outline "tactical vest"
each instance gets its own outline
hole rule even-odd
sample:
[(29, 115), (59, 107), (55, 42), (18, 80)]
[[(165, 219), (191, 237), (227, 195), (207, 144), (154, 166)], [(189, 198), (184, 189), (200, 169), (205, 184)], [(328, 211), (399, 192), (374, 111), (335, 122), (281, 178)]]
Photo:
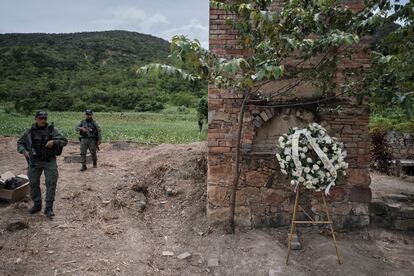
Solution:
[(81, 125), (89, 130), (87, 131), (89, 132), (80, 132), (81, 137), (84, 138), (97, 138), (98, 136), (98, 132), (95, 124), (93, 120), (91, 121), (89, 121), (83, 120)]
[(32, 128), (29, 134), (30, 136), (31, 134), (32, 146), (32, 158), (37, 160), (48, 161), (56, 156), (55, 152), (53, 148), (51, 149), (46, 148), (47, 141), (51, 140), (51, 139), (48, 127), (44, 128), (45, 129)]

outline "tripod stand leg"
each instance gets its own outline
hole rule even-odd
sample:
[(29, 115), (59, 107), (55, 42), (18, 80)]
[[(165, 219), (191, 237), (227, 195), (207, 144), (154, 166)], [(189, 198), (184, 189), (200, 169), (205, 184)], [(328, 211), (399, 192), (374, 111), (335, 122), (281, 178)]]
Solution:
[(339, 254), (338, 246), (337, 245), (334, 231), (333, 226), (333, 222), (330, 217), (329, 211), (327, 206), (325, 196), (323, 192), (322, 193), (322, 197), (328, 221), (332, 222), (330, 224), (329, 222), (331, 232), (332, 234), (333, 241), (336, 252), (338, 263), (339, 264), (341, 264), (341, 260)]
[(286, 260), (286, 265), (288, 265), (291, 248), (291, 243), (293, 234), (295, 230), (295, 226), (296, 214), (299, 203), (299, 198), (300, 190), (299, 186), (296, 193), (295, 201), (292, 218), (291, 225), (290, 233), (288, 239), (288, 252)]

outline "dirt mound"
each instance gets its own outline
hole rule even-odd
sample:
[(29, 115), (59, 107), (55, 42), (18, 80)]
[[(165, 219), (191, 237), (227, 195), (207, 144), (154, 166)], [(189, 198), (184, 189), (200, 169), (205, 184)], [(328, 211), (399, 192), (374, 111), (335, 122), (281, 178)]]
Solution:
[(143, 158), (131, 161), (129, 170), (120, 180), (115, 187), (115, 206), (126, 207), (141, 212), (145, 210), (150, 211), (149, 206), (154, 207), (161, 205), (165, 206), (174, 205), (174, 212), (182, 213), (186, 209), (191, 209), (193, 213), (204, 213), (206, 202), (206, 184), (207, 162), (206, 147), (205, 143), (194, 143), (186, 145), (176, 145), (164, 144), (153, 148), (147, 149)]

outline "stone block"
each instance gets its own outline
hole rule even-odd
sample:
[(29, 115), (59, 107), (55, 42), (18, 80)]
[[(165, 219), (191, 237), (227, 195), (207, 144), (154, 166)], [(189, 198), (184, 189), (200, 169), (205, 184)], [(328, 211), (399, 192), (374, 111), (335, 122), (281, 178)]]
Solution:
[[(295, 232), (293, 235), (292, 233), (291, 242), (291, 249), (294, 250), (301, 250), (302, 248), (301, 242), (297, 234)], [(290, 236), (291, 236), (290, 233), (288, 233), (287, 242), (288, 244), (289, 240)]]
[(208, 203), (214, 206), (224, 207), (228, 207), (230, 202), (230, 189), (226, 187), (216, 186), (209, 185), (207, 189), (207, 191)]
[(402, 217), (407, 218), (414, 219), (414, 209), (413, 207), (409, 207), (405, 206), (400, 209), (400, 213)]
[(209, 147), (208, 149), (210, 153), (228, 153), (232, 150), (231, 149), (230, 147), (220, 146), (222, 147), (218, 146), (220, 147)]
[(267, 206), (277, 206), (279, 205), (287, 199), (286, 194), (286, 192), (282, 190), (270, 189), (268, 189), (263, 192), (262, 193), (262, 202)]
[[(371, 181), (370, 175), (368, 169), (349, 169), (347, 174), (348, 176), (348, 182), (350, 185), (357, 186), (364, 186), (368, 187), (370, 185)], [(349, 149), (347, 153), (351, 153)]]
[(352, 215), (361, 216), (369, 216), (369, 211), (368, 204), (364, 203), (354, 203), (352, 207), (351, 212)]
[(368, 216), (362, 216), (348, 215), (342, 216), (338, 215), (340, 216), (332, 216), (334, 227), (337, 230), (350, 230), (362, 228), (368, 226), (370, 222), (370, 217)]
[[(81, 158), (80, 154), (72, 154), (70, 155), (64, 156), (64, 162), (67, 163), (81, 163)], [(88, 163), (92, 163), (93, 160), (92, 159), (91, 155), (87, 154), (86, 157), (86, 162)]]
[(269, 217), (266, 217), (266, 224), (271, 227), (279, 227), (286, 226), (290, 225), (291, 219), (292, 214), (287, 212), (280, 212), (273, 214)]
[(335, 187), (330, 190), (330, 195), (325, 198), (329, 201), (343, 201), (345, 198), (347, 194), (346, 190), (342, 187)]
[(251, 212), (249, 207), (239, 206), (241, 207), (236, 207), (235, 212), (235, 222), (238, 227), (245, 228), (251, 228), (252, 224), (252, 219)]
[(266, 122), (270, 119), (269, 118), (266, 112), (264, 111), (262, 111), (259, 115), (265, 123)]
[[(332, 203), (331, 205), (332, 215), (343, 215), (341, 216), (349, 215), (351, 212), (353, 207), (351, 203), (347, 202), (339, 203)], [(323, 206), (322, 209), (323, 211)], [(328, 207), (329, 209), (329, 206)]]
[(214, 208), (214, 209), (210, 207), (210, 208), (207, 209), (207, 215), (209, 223), (213, 225), (222, 225), (224, 222), (228, 221), (230, 209), (228, 207), (224, 208)]
[(130, 147), (130, 143), (123, 141), (117, 141), (112, 144), (112, 149), (117, 151), (121, 151), (128, 150)]
[(402, 230), (405, 231), (414, 230), (414, 219), (398, 219), (394, 221), (394, 227), (392, 227), (398, 230)]
[(256, 117), (253, 121), (253, 125), (257, 128), (261, 127), (263, 125), (263, 121), (260, 117)]
[(269, 175), (265, 173), (258, 171), (248, 171), (250, 172), (246, 172), (246, 185), (248, 186), (261, 187), (265, 187), (269, 177)]
[[(215, 112), (215, 113), (211, 115), (211, 121), (222, 121), (229, 122), (230, 120), (230, 115), (229, 113), (221, 112)], [(209, 119), (210, 121), (210, 118)]]
[(358, 187), (350, 187), (348, 191), (349, 193), (349, 201), (353, 202), (357, 202), (368, 203), (371, 201), (372, 197), (372, 193), (370, 188)]
[(259, 188), (251, 187), (244, 187), (237, 191), (236, 196), (236, 205), (240, 206), (243, 205), (249, 205), (252, 203), (260, 203), (261, 201), (260, 193)]

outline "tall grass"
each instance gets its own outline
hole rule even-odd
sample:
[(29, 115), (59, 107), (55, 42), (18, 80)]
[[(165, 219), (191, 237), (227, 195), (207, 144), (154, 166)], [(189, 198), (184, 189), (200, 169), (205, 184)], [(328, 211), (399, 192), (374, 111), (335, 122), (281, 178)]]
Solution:
[[(167, 107), (167, 109), (160, 113), (117, 112), (96, 112), (93, 117), (101, 124), (104, 141), (131, 141), (141, 143), (157, 144), (162, 143), (186, 143), (206, 140), (207, 135), (205, 129), (200, 133), (198, 130), (197, 118), (195, 110), (189, 110), (187, 114), (178, 112), (176, 108), (172, 107)], [(0, 111), (0, 135), (5, 136), (16, 136), (22, 133), (26, 128), (30, 127), (34, 120), (34, 116), (27, 116), (19, 114), (10, 114)], [(69, 139), (76, 139), (80, 135), (74, 130), (75, 126), (85, 115), (80, 112), (49, 112), (49, 122), (54, 122), (56, 128), (60, 129)]]

